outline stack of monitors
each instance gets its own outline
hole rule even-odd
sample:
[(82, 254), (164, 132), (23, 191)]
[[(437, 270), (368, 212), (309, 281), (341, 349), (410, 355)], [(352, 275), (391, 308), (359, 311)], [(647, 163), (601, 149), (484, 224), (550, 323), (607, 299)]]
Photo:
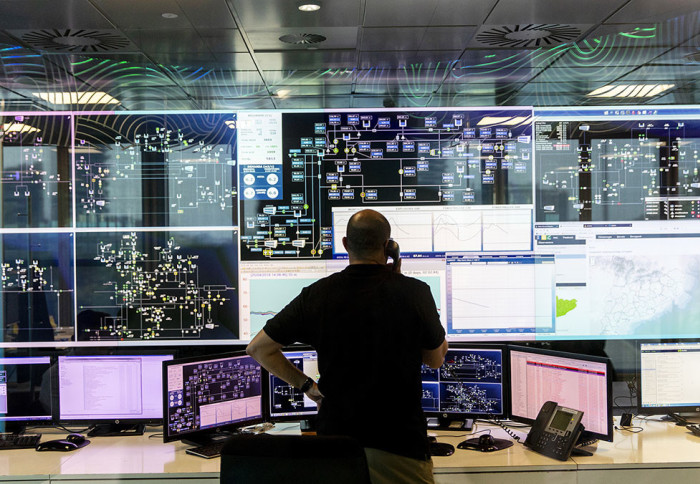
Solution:
[(307, 284), (344, 268), (348, 256), (341, 242), (348, 219), (361, 208), (378, 208), (390, 222), (404, 258), (404, 272), (429, 284), (449, 340), (502, 342), (536, 340), (700, 338), (694, 315), (700, 310), (700, 255), (696, 222), (700, 215), (700, 186), (696, 172), (700, 119), (697, 107), (659, 106), (536, 108), (514, 107), (224, 111), (198, 112), (50, 112), (0, 113), (2, 159), (0, 249), (3, 345), (46, 346), (217, 344), (248, 341)]

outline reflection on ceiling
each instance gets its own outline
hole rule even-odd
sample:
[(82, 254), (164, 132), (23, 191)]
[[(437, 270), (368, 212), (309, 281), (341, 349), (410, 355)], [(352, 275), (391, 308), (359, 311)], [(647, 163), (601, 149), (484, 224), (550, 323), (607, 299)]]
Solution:
[(76, 0), (71, 2), (25, 1), (4, 2), (0, 28), (0, 110), (141, 110), (297, 108), (475, 106), (512, 105), (691, 104), (698, 102), (700, 65), (700, 4), (695, 0), (656, 2), (649, 0), (541, 0), (526, 2), (518, 0), (324, 0), (317, 11), (299, 11), (296, 1), (280, 0)]

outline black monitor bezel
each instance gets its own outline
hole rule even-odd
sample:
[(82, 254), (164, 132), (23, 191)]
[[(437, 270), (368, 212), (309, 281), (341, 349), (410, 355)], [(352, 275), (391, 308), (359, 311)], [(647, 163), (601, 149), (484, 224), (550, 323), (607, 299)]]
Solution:
[[(163, 397), (163, 418), (162, 422), (163, 430), (163, 443), (182, 440), (195, 440), (200, 437), (233, 430), (261, 423), (265, 421), (265, 405), (264, 400), (265, 390), (265, 372), (261, 365), (254, 359), (250, 356), (246, 354), (245, 350), (231, 352), (196, 356), (183, 358), (177, 358), (163, 363), (163, 387), (162, 391)], [(255, 418), (230, 423), (216, 427), (195, 430), (175, 435), (169, 435), (168, 430), (168, 421), (167, 417), (168, 407), (167, 374), (170, 366), (231, 358), (237, 357), (247, 357), (254, 361), (260, 366), (261, 372), (261, 409), (260, 416)]]
[(451, 412), (429, 411), (423, 410), (425, 417), (436, 417), (448, 420), (469, 419), (481, 419), (485, 418), (490, 419), (500, 419), (507, 418), (507, 413), (510, 403), (509, 384), (508, 386), (510, 366), (508, 356), (507, 345), (503, 344), (475, 343), (460, 342), (458, 343), (451, 342), (448, 348), (448, 352), (452, 350), (500, 350), (502, 359), (502, 379), (501, 383), (502, 389), (502, 412), (497, 414), (477, 413), (465, 413)]
[(49, 418), (28, 418), (30, 417), (9, 418), (0, 416), (0, 425), (4, 425), (6, 429), (18, 427), (22, 428), (26, 426), (52, 426), (56, 420), (57, 412), (57, 389), (54, 383), (57, 373), (55, 365), (56, 361), (54, 356), (46, 355), (38, 356), (0, 356), (0, 359), (24, 359), (45, 358), (49, 359), (47, 372), (48, 371), (50, 395), (50, 413), (46, 416)]
[[(292, 415), (273, 415), (272, 406), (272, 379), (273, 375), (268, 371), (264, 371), (265, 377), (265, 384), (263, 390), (263, 396), (265, 403), (265, 409), (264, 409), (267, 421), (272, 422), (294, 422), (315, 419), (318, 413), (317, 411), (312, 413)], [(281, 350), (286, 357), (288, 353), (311, 352), (318, 354), (314, 348), (307, 346), (299, 347), (286, 347)]]
[[(610, 359), (606, 357), (589, 355), (553, 350), (537, 348), (526, 346), (508, 345), (509, 365), (512, 360), (511, 355), (511, 351), (517, 351), (525, 353), (566, 358), (587, 362), (604, 363), (606, 367), (606, 382), (607, 404), (608, 417), (607, 426), (607, 434), (598, 433), (585, 429), (580, 439), (583, 441), (594, 439), (613, 442), (613, 419), (612, 364)], [(510, 419), (514, 421), (531, 425), (535, 422), (535, 418), (530, 418), (514, 415), (512, 405), (513, 401), (511, 397), (509, 411)], [(512, 393), (512, 373), (511, 375), (509, 389), (509, 393)]]
[(657, 406), (649, 407), (643, 405), (643, 391), (644, 385), (642, 379), (642, 345), (647, 344), (651, 345), (656, 344), (681, 344), (696, 343), (700, 345), (700, 341), (696, 340), (688, 340), (684, 341), (658, 341), (654, 342), (648, 341), (639, 341), (637, 348), (637, 370), (636, 375), (638, 386), (637, 413), (643, 415), (663, 415), (675, 413), (695, 413), (700, 412), (700, 407), (691, 405)]
[[(89, 426), (106, 424), (121, 425), (134, 425), (138, 424), (151, 425), (161, 425), (163, 422), (163, 417), (157, 418), (130, 418), (126, 417), (120, 418), (61, 418), (60, 388), (59, 373), (60, 358), (118, 358), (141, 357), (170, 356), (171, 360), (162, 361), (164, 362), (171, 361), (175, 356), (173, 351), (164, 353), (140, 352), (136, 353), (112, 354), (98, 354), (56, 355), (56, 362), (55, 381), (53, 394), (55, 399), (53, 407), (54, 409), (54, 421), (62, 425), (91, 425)], [(161, 388), (160, 395), (163, 393)]]

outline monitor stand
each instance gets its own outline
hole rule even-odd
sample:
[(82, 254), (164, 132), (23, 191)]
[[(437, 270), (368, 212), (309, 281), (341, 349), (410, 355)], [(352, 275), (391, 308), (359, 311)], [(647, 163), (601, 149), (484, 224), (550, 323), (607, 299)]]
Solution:
[(108, 424), (97, 424), (86, 434), (90, 437), (115, 436), (143, 435), (145, 430), (145, 424), (122, 424), (110, 423)]
[(428, 430), (448, 430), (471, 431), (475, 420), (471, 418), (447, 417), (439, 416), (441, 417), (431, 417), (427, 419), (427, 424)]
[(216, 432), (206, 433), (182, 439), (182, 442), (188, 445), (198, 447), (225, 441), (229, 439), (234, 433), (237, 433), (237, 431), (218, 431)]

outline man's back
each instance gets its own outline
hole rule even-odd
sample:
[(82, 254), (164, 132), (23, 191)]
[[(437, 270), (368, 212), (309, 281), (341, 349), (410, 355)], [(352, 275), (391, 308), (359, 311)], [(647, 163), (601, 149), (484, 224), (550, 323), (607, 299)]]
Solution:
[(428, 286), (419, 281), (390, 271), (383, 265), (357, 264), (318, 282), (305, 289), (296, 299), (265, 327), (265, 332), (276, 341), (288, 343), (297, 340), (312, 345), (319, 354), (320, 389), (324, 396), (319, 416), (319, 433), (352, 435), (364, 445), (415, 458), (424, 458), (426, 453), (425, 424), (420, 406), (421, 396), (420, 370), (422, 349), (438, 347), (445, 337)]

